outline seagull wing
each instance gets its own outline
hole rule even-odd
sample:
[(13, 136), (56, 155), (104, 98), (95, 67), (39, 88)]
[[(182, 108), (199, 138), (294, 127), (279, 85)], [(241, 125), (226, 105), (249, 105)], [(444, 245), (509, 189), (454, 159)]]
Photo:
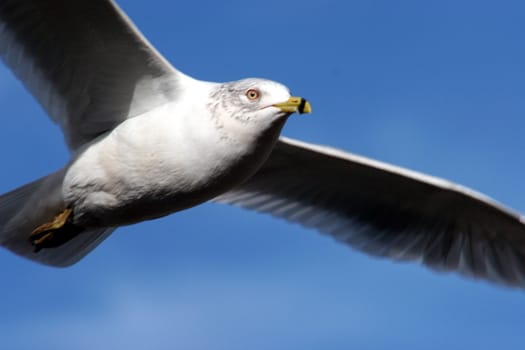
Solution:
[(267, 161), (255, 175), (241, 186), (217, 198), (219, 202), (232, 204), (266, 213), (328, 233), (338, 240), (373, 255), (400, 260), (412, 260), (419, 261), (433, 269), (444, 271), (456, 271), (464, 275), (485, 279), (498, 283), (525, 288), (525, 229), (524, 218), (483, 195), (450, 182), (330, 148), (282, 138)]
[(174, 99), (178, 73), (150, 44), (112, 0), (1, 0), (0, 5), (0, 57), (35, 97), (54, 121), (60, 125), (69, 148), (74, 150), (101, 134), (107, 132), (126, 119), (143, 113)]

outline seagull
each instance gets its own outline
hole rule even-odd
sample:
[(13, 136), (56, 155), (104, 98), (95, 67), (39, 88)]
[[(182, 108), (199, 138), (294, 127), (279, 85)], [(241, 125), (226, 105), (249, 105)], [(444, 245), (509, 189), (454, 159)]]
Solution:
[(40, 263), (60, 267), (70, 266), (80, 260), (119, 227), (165, 216), (209, 201), (237, 206), (272, 215), (330, 235), (338, 241), (371, 255), (401, 261), (415, 261), (437, 271), (450, 271), (502, 285), (525, 288), (525, 221), (523, 217), (484, 195), (451, 182), (328, 147), (282, 137), (281, 130), (291, 114), (311, 113), (310, 103), (304, 98), (291, 95), (288, 88), (274, 81), (251, 78), (225, 83), (216, 83), (197, 80), (177, 70), (151, 45), (113, 0), (1, 0), (0, 5), (0, 58), (60, 127), (72, 157), (64, 167), (46, 176), (0, 196), (0, 244), (15, 253)]

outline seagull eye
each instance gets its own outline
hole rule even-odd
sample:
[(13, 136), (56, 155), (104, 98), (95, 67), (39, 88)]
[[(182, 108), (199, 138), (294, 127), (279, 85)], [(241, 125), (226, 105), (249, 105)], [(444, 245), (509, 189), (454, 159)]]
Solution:
[(256, 89), (250, 89), (246, 91), (246, 96), (248, 99), (253, 101), (254, 100), (258, 99), (260, 96), (260, 92)]

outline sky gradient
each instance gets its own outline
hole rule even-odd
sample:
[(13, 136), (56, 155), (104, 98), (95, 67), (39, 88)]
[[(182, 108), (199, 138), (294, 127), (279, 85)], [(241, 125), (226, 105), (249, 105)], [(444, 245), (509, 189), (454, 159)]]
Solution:
[[(397, 263), (370, 257), (333, 241), (330, 237), (263, 215), (213, 203), (166, 217), (121, 229), (78, 264), (64, 270), (41, 266), (0, 249), (3, 282), (0, 305), (0, 347), (7, 349), (84, 349), (298, 349), (523, 349), (525, 321), (525, 293), (447, 274), (437, 274), (415, 264)], [(176, 68), (196, 78), (213, 81), (229, 81), (251, 76), (273, 79), (288, 85), (294, 94), (310, 98), (314, 114), (291, 117), (282, 134), (311, 142), (332, 145), (352, 152), (452, 180), (482, 192), (519, 211), (525, 212), (524, 167), (522, 157), (525, 147), (525, 48), (523, 44), (525, 3), (517, 1), (332, 1), (198, 1), (188, 2), (120, 0), (120, 4), (145, 35)], [(1, 150), (0, 194), (58, 169), (69, 157), (59, 129), (48, 120), (44, 112), (4, 66), (0, 64)]]

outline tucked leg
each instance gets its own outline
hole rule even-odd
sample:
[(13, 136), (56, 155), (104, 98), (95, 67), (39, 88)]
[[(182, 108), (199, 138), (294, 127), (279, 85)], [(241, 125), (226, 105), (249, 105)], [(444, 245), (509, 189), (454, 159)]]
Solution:
[(51, 222), (45, 223), (39, 226), (34, 230), (32, 232), (30, 236), (30, 240), (34, 247), (36, 252), (37, 252), (44, 248), (50, 248), (57, 247), (67, 242), (76, 236), (84, 229), (71, 223), (69, 220), (72, 210), (68, 208), (56, 216)]

